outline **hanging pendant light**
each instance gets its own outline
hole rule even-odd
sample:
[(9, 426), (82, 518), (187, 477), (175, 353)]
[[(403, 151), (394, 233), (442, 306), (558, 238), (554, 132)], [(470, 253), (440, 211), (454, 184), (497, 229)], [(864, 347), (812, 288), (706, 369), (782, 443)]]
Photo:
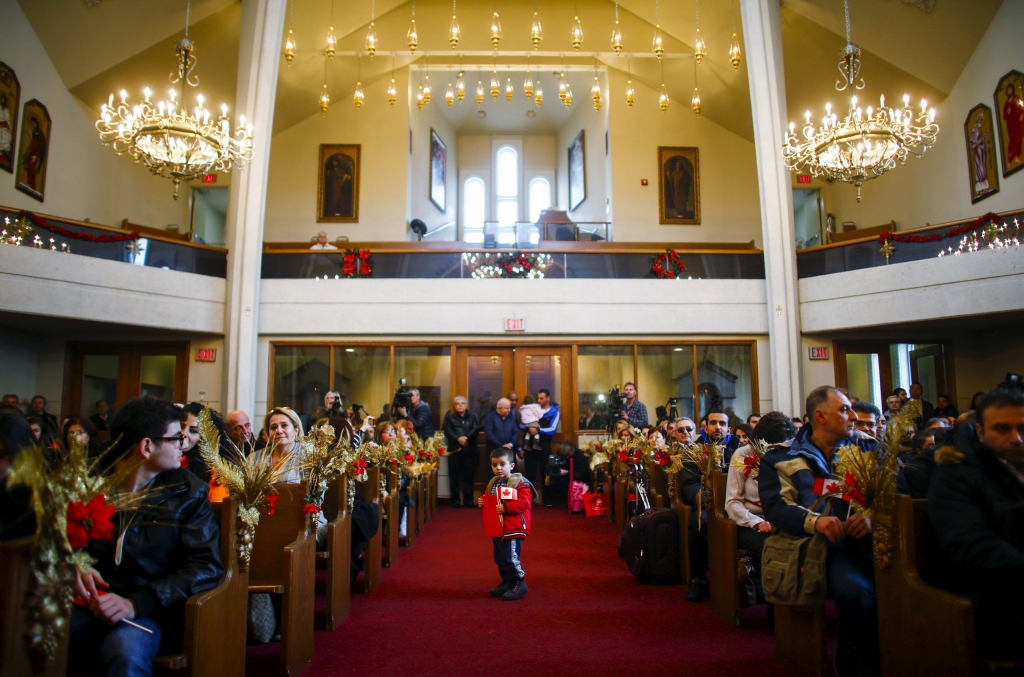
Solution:
[(327, 59), (332, 60), (336, 50), (336, 38), (334, 34), (334, 27), (331, 25), (327, 34), (325, 52)]
[(411, 53), (414, 53), (418, 45), (418, 36), (416, 27), (415, 12), (416, 7), (415, 0), (412, 1), (412, 14), (411, 23), (407, 33), (407, 44)]
[(510, 103), (514, 96), (514, 90), (510, 76), (507, 78), (506, 87), (505, 89), (506, 101)]
[(455, 49), (461, 36), (461, 33), (456, 14), (456, 0), (453, 0), (453, 14), (449, 29), (449, 42), (452, 49)]
[(626, 92), (626, 103), (631, 110), (635, 102), (635, 94), (631, 79), (631, 65), (629, 59), (627, 61), (627, 72), (628, 76)]
[(465, 96), (465, 85), (464, 72), (462, 69), (462, 59), (460, 54), (460, 69), (457, 75), (455, 87), (455, 92), (457, 100), (461, 104)]
[(700, 31), (699, 10), (699, 0), (695, 0), (696, 24), (696, 37), (694, 45), (694, 58), (697, 65), (701, 64), (706, 54), (706, 47)]
[(595, 57), (595, 65), (594, 63), (595, 73), (594, 80), (591, 91), (591, 96), (594, 102), (595, 111), (600, 111), (602, 103), (602, 97), (597, 68), (597, 62)]
[(499, 14), (495, 10), (492, 17), (492, 21), (490, 29), (490, 39), (495, 50), (497, 49), (502, 36)]
[(695, 114), (699, 116), (701, 111), (701, 103), (698, 89), (697, 78), (697, 68), (695, 63), (694, 71), (695, 83), (693, 94), (691, 100), (691, 108)]
[(372, 59), (377, 49), (377, 37), (375, 29), (375, 0), (371, 0), (371, 20), (366, 37), (365, 42), (366, 49), (371, 59)]
[(430, 103), (432, 97), (431, 90), (429, 78), (429, 71), (427, 71), (425, 75), (425, 83), (423, 89), (424, 106)]
[(425, 104), (424, 100), (423, 89), (422, 85), (420, 85), (417, 95), (417, 107), (420, 111)]
[(663, 57), (665, 51), (664, 46), (662, 33), (660, 29), (660, 10), (659, 1), (656, 0), (656, 26), (653, 39), (652, 46), (653, 51), (659, 60)]
[(664, 114), (669, 106), (669, 99), (664, 82), (664, 63), (662, 60), (661, 65), (661, 79), (662, 81), (659, 99), (659, 106)]
[(324, 82), (319, 100), (319, 106), (322, 112), (322, 115), (326, 115), (330, 105), (330, 99), (327, 87), (327, 65), (328, 61), (325, 56)]
[(536, 81), (536, 86), (534, 96), (534, 101), (539, 108), (542, 105), (544, 96), (543, 91), (540, 80)]
[(575, 7), (574, 18), (571, 31), (571, 42), (576, 52), (580, 51), (584, 38), (584, 37), (581, 23), (578, 16), (578, 0), (576, 0)]
[(496, 101), (500, 93), (500, 86), (498, 80), (496, 69), (496, 58), (495, 56), (494, 64), (490, 86), (490, 92), (492, 99)]
[(361, 86), (361, 57), (358, 57), (357, 66), (357, 82), (353, 96), (353, 104), (357, 110), (361, 108), (364, 102), (364, 93)]
[(531, 41), (535, 50), (537, 50), (541, 41), (543, 38), (543, 32), (541, 23), (537, 11), (537, 2), (535, 1), (535, 9), (531, 26)]
[(523, 93), (526, 99), (528, 100), (532, 99), (534, 91), (534, 85), (529, 63), (529, 58), (527, 55), (527, 72), (523, 87)]
[(737, 71), (741, 61), (741, 50), (737, 35), (735, 17), (735, 0), (731, 0), (732, 18), (732, 34), (731, 43), (729, 49), (729, 60)]
[(387, 89), (388, 101), (391, 108), (394, 108), (397, 100), (397, 92), (394, 75), (394, 55), (392, 55), (391, 81), (389, 86)]
[(451, 108), (454, 102), (455, 98), (455, 94), (454, 89), (451, 78), (451, 72), (449, 69), (449, 80), (445, 95), (445, 100), (447, 107)]
[(296, 45), (292, 28), (293, 28), (293, 24), (294, 6), (295, 0), (292, 0), (290, 8), (289, 30), (284, 49), (284, 55), (287, 65), (291, 65), (295, 55)]
[(619, 24), (619, 10), (618, 1), (616, 0), (615, 5), (615, 22), (611, 37), (611, 46), (616, 55), (620, 54), (623, 48), (622, 41), (622, 36)]
[(478, 79), (478, 83), (476, 89), (476, 93), (475, 97), (476, 103), (480, 108), (484, 100), (484, 88), (482, 82), (482, 80)]
[(567, 108), (571, 108), (573, 101), (573, 96), (571, 87), (567, 82), (566, 87), (566, 93), (565, 104)]

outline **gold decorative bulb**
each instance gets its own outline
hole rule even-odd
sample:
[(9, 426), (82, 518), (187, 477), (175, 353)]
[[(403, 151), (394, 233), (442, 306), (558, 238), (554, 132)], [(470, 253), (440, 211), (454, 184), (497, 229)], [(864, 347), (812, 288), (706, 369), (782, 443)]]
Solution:
[(353, 102), (356, 109), (360, 109), (362, 107), (364, 100), (364, 95), (363, 91), (361, 87), (361, 82), (357, 82), (357, 84), (353, 96)]
[(576, 52), (580, 51), (584, 38), (584, 37), (581, 23), (577, 14), (574, 18), (571, 33), (571, 42)]
[(372, 59), (377, 49), (377, 37), (374, 22), (371, 22), (366, 36), (365, 45), (370, 58)]
[(294, 58), (296, 46), (292, 30), (290, 29), (285, 45), (284, 52), (284, 56), (287, 64), (290, 66)]

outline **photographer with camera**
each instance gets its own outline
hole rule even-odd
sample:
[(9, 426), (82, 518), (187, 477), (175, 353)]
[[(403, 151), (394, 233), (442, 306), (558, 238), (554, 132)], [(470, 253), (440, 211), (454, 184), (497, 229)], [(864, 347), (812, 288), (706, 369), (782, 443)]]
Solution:
[(315, 412), (313, 418), (313, 422), (333, 417), (342, 417), (343, 408), (341, 394), (337, 391), (329, 391), (324, 396), (324, 404), (323, 408), (318, 408)]
[(634, 383), (628, 381), (623, 388), (625, 400), (622, 406), (620, 417), (628, 421), (630, 425), (636, 428), (642, 428), (649, 424), (648, 413), (645, 405), (637, 399), (637, 389)]
[(409, 420), (413, 423), (414, 430), (421, 440), (426, 440), (434, 436), (432, 413), (429, 404), (423, 402), (418, 389), (408, 388), (406, 379), (402, 378), (399, 382), (399, 387), (395, 394), (391, 409), (396, 421), (404, 419)]

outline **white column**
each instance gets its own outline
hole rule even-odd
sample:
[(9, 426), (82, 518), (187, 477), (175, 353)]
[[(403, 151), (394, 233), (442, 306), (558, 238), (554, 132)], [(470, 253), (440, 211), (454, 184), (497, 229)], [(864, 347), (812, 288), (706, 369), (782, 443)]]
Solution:
[(787, 117), (779, 3), (772, 0), (741, 0), (741, 10), (752, 111), (759, 182), (767, 294), (773, 407), (790, 414), (802, 414), (803, 404), (800, 373), (800, 328), (791, 179), (783, 164), (781, 154)]
[(253, 124), (254, 157), (246, 168), (233, 171), (226, 228), (228, 256), (224, 362), (224, 412), (239, 408), (258, 420), (254, 411), (257, 362), (258, 317), (265, 200), (278, 70), (287, 0), (246, 0), (242, 6), (242, 13), (235, 115), (243, 115)]

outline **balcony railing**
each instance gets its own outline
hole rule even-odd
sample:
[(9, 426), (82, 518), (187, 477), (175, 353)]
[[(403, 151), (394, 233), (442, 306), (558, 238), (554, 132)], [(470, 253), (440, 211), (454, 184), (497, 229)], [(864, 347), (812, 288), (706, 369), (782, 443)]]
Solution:
[[(119, 228), (42, 214), (33, 214), (37, 219), (70, 233), (79, 233), (97, 240), (77, 239), (32, 225), (28, 235), (22, 238), (20, 246), (62, 250), (62, 245), (70, 249), (70, 255), (86, 256), (130, 264), (225, 278), (227, 267), (227, 250), (189, 241), (182, 236), (125, 222), (127, 228)], [(0, 228), (8, 218), (12, 223), (22, 220), (20, 210), (0, 206)], [(138, 230), (139, 236), (135, 241), (100, 242), (103, 236), (124, 236)]]
[[(676, 250), (684, 267), (681, 278), (708, 279), (765, 279), (763, 252), (749, 243), (689, 243), (685, 244), (543, 241), (540, 247), (528, 253), (543, 253), (551, 255), (551, 264), (544, 277), (551, 279), (654, 279), (650, 260), (668, 248)], [(372, 252), (373, 268), (372, 277), (389, 279), (455, 279), (472, 277), (472, 268), (464, 263), (462, 253), (495, 254), (513, 251), (506, 249), (485, 249), (477, 246), (446, 242), (338, 243), (350, 249), (368, 249)], [(262, 278), (267, 279), (287, 279), (342, 278), (342, 251), (311, 252), (305, 243), (265, 243), (262, 264)]]
[[(940, 251), (947, 251), (951, 246), (955, 251), (961, 242), (961, 236), (945, 237), (938, 241), (912, 242), (890, 241), (891, 247), (888, 258), (880, 240), (878, 233), (842, 242), (804, 249), (797, 252), (798, 278), (807, 278), (830, 274), (922, 260), (938, 257)], [(898, 236), (923, 236), (948, 235), (952, 231), (976, 220), (972, 218), (906, 231), (897, 231)], [(1024, 208), (998, 214), (997, 226), (1007, 222), (1012, 224), (1016, 218), (1024, 226)]]

